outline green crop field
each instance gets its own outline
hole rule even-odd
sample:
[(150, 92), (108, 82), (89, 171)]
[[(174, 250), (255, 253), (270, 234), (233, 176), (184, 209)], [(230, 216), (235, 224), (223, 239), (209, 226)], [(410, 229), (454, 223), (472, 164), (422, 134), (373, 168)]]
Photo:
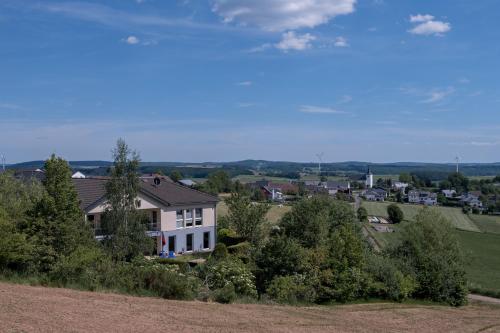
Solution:
[(479, 228), (482, 232), (500, 234), (500, 216), (475, 215), (470, 215), (470, 217)]
[[(433, 208), (437, 209), (452, 222), (455, 227), (462, 230), (479, 232), (481, 231), (471, 219), (468, 215), (462, 213), (462, 210), (458, 208), (444, 207), (439, 206)], [(373, 202), (365, 201), (361, 204), (367, 209), (369, 215), (387, 217), (387, 206), (391, 203), (385, 202)], [(413, 221), (420, 210), (424, 207), (420, 205), (401, 204), (397, 204), (402, 210), (406, 220)]]
[(461, 231), (457, 231), (467, 259), (467, 263), (466, 270), (472, 287), (484, 290), (491, 290), (500, 293), (500, 235), (488, 233), (480, 233)]

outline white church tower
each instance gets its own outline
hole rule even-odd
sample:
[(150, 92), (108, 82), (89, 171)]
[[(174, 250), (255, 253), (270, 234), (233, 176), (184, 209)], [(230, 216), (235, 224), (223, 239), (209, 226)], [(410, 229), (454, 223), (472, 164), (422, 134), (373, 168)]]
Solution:
[(371, 171), (369, 166), (368, 165), (368, 170), (366, 176), (366, 180), (365, 182), (366, 188), (373, 188), (373, 175)]

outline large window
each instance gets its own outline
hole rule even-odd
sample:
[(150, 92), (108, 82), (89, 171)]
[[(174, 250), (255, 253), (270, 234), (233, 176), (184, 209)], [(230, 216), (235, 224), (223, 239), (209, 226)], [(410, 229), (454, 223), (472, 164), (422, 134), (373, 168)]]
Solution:
[(205, 249), (209, 249), (210, 247), (210, 232), (204, 232), (203, 237), (203, 248)]
[(196, 208), (195, 211), (195, 225), (197, 226), (201, 226), (203, 223), (202, 218), (203, 212), (202, 208)]
[(193, 225), (193, 211), (192, 209), (189, 209), (185, 210), (185, 223), (186, 227), (192, 227)]
[(176, 213), (176, 227), (179, 228), (183, 228), (184, 226), (184, 219), (183, 210), (177, 210)]
[(186, 237), (186, 251), (188, 252), (193, 251), (193, 234), (187, 234)]

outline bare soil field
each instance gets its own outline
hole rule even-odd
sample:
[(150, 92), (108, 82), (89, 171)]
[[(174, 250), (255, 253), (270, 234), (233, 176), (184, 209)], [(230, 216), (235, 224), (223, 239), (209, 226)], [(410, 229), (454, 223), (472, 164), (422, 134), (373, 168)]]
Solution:
[(196, 302), (171, 301), (156, 298), (134, 297), (114, 294), (85, 292), (66, 289), (59, 289), (0, 283), (0, 332), (217, 332), (404, 332), (500, 332), (500, 306), (475, 303), (466, 307), (454, 308), (437, 306), (387, 304), (383, 303), (358, 305), (303, 307), (234, 304), (230, 305)]

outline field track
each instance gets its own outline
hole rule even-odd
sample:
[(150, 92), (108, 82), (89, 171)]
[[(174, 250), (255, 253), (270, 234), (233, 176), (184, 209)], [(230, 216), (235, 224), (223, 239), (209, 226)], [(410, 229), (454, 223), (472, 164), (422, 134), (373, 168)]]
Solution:
[(441, 306), (403, 305), (387, 303), (328, 307), (299, 307), (237, 304), (223, 305), (210, 303), (171, 301), (156, 298), (134, 297), (113, 294), (84, 292), (66, 289), (57, 289), (0, 283), (0, 332), (7, 332), (205, 332), (380, 332), (500, 332), (500, 307), (492, 305), (483, 305), (475, 304), (460, 308), (453, 308)]

